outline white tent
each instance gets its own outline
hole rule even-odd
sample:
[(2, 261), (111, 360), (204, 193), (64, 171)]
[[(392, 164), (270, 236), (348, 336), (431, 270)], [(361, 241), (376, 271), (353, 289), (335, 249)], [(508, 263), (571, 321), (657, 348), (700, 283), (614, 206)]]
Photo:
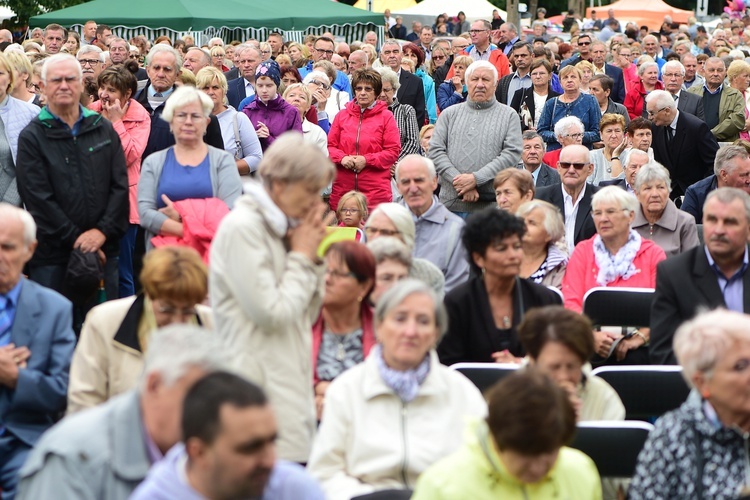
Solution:
[(459, 11), (463, 11), (470, 22), (479, 19), (492, 20), (492, 11), (497, 9), (502, 19), (507, 19), (507, 13), (501, 10), (486, 0), (425, 0), (415, 6), (410, 8), (397, 11), (392, 11), (392, 15), (401, 15), (404, 19), (404, 24), (408, 29), (413, 21), (420, 21), (424, 25), (433, 25), (437, 16), (446, 12), (449, 16), (455, 17)]

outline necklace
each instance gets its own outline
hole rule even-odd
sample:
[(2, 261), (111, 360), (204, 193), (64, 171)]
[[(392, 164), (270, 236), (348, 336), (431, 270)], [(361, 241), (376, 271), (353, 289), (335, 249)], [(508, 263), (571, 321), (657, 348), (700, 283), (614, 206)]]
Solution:
[(506, 315), (507, 316), (503, 316), (502, 321), (502, 323), (503, 329), (507, 329), (511, 328), (512, 324), (510, 317)]

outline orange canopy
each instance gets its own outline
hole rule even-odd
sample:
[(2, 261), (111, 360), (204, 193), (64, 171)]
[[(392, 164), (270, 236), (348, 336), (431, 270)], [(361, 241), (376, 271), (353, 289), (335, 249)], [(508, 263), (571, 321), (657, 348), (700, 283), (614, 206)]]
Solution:
[(586, 14), (587, 19), (591, 17), (591, 10), (596, 10), (598, 19), (606, 19), (608, 10), (613, 8), (615, 17), (621, 21), (621, 27), (624, 28), (624, 21), (631, 21), (636, 23), (640, 26), (644, 25), (648, 26), (650, 30), (657, 30), (662, 26), (664, 15), (670, 15), (673, 22), (682, 23), (687, 23), (689, 17), (694, 15), (694, 11), (683, 10), (671, 6), (661, 0), (620, 0), (609, 5), (587, 9)]

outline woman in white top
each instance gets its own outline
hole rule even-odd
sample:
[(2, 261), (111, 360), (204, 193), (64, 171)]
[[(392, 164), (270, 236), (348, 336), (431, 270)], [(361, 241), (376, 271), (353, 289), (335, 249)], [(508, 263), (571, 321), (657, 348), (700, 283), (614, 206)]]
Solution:
[(227, 80), (221, 71), (214, 67), (208, 66), (197, 72), (196, 79), (196, 86), (210, 97), (214, 105), (212, 113), (218, 118), (224, 142), (224, 149), (234, 157), (240, 175), (248, 175), (256, 171), (262, 157), (262, 150), (256, 133), (248, 117), (243, 113), (238, 113), (233, 107), (226, 105)]
[(283, 99), (297, 109), (301, 115), (303, 132), (305, 141), (314, 145), (321, 149), (321, 150), (328, 157), (327, 136), (321, 127), (308, 121), (306, 115), (310, 108), (312, 103), (312, 95), (309, 89), (303, 84), (297, 83), (288, 86), (283, 93)]
[(591, 184), (598, 186), (601, 181), (624, 178), (624, 163), (620, 157), (628, 145), (628, 141), (625, 135), (625, 119), (621, 114), (607, 113), (602, 116), (599, 127), (602, 141), (604, 142), (604, 148), (591, 151), (591, 161), (594, 166), (594, 170), (587, 180)]

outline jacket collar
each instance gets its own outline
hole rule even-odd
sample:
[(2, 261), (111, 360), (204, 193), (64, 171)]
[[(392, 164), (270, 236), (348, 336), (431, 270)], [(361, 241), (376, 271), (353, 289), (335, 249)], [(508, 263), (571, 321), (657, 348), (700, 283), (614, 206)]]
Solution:
[(112, 469), (120, 476), (129, 480), (141, 480), (146, 476), (151, 465), (146, 447), (145, 438), (146, 430), (143, 423), (140, 400), (140, 395), (137, 390), (133, 390), (120, 397), (115, 403), (112, 414)]
[(26, 278), (22, 278), (21, 288), (16, 307), (15, 319), (11, 331), (11, 340), (16, 345), (29, 345), (31, 337), (34, 335), (34, 326), (39, 323), (39, 317), (42, 312), (39, 299), (34, 284), (29, 282)]
[[(672, 231), (676, 230), (678, 221), (678, 210), (671, 200), (667, 200), (665, 208), (660, 218), (654, 225), (659, 226), (667, 230)], [(639, 227), (649, 225), (649, 223), (645, 217), (642, 206), (636, 211), (633, 223), (633, 227)]]
[(244, 189), (246, 196), (241, 197), (237, 203), (250, 207), (256, 207), (258, 208), (266, 223), (278, 238), (284, 238), (289, 228), (289, 221), (285, 214), (275, 204), (261, 183), (249, 182), (244, 185)]
[(447, 209), (440, 202), (437, 196), (433, 195), (433, 202), (429, 209), (419, 218), (438, 224), (444, 224), (448, 219)]
[[(385, 383), (380, 375), (376, 358), (377, 350), (372, 350), (365, 360), (364, 365), (365, 374), (362, 391), (363, 396), (367, 400), (373, 399), (378, 396), (389, 395), (396, 395)], [(428, 355), (430, 356), (430, 371), (422, 385), (420, 387), (417, 399), (428, 396), (432, 396), (439, 393), (444, 390), (445, 385), (442, 379), (442, 375), (439, 371), (441, 365), (435, 349), (431, 349)]]

